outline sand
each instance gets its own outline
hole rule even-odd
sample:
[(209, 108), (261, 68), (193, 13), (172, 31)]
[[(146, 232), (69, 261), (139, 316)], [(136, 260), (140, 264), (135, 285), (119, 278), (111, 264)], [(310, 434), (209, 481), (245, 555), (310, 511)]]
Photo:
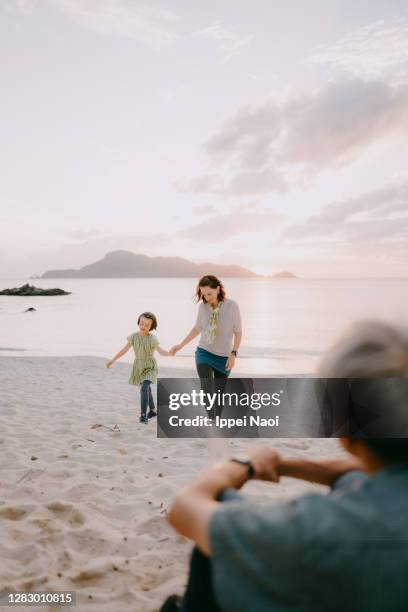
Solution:
[[(131, 365), (117, 363), (110, 371), (105, 368), (105, 360), (93, 357), (0, 357), (0, 589), (31, 590), (76, 590), (77, 608), (82, 612), (150, 612), (158, 610), (166, 595), (183, 592), (191, 543), (173, 533), (166, 520), (166, 511), (175, 493), (211, 462), (206, 440), (157, 440), (155, 423), (138, 424), (139, 408), (138, 388), (127, 384)], [(273, 441), (231, 440), (225, 443), (231, 453), (241, 452), (249, 445), (270, 443), (283, 454), (313, 456), (343, 455), (336, 440), (314, 439), (281, 439)], [(291, 479), (283, 479), (278, 485), (252, 482), (245, 487), (245, 492), (259, 502), (291, 498), (309, 490), (326, 493), (325, 487)], [(65, 608), (38, 606), (35, 610), (61, 610)], [(161, 369), (160, 375), (174, 375), (174, 369)], [(179, 376), (195, 375), (193, 371), (176, 371)]]

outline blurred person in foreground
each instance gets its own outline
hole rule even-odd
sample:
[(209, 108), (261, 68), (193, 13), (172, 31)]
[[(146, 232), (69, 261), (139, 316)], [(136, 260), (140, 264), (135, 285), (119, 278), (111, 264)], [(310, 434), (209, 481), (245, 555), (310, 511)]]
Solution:
[[(345, 457), (316, 460), (282, 456), (271, 448), (259, 448), (250, 452), (245, 462), (232, 459), (209, 470), (176, 496), (167, 518), (176, 531), (194, 542), (187, 588), (183, 596), (172, 595), (163, 604), (160, 612), (248, 612), (333, 612), (353, 611), (364, 612), (406, 612), (408, 604), (408, 438), (340, 438), (339, 442), (348, 453)], [(316, 375), (327, 378), (406, 378), (408, 371), (408, 331), (375, 321), (357, 322), (324, 358)], [(289, 501), (275, 501), (260, 505), (237, 493), (250, 478), (277, 483), (282, 475), (330, 486), (329, 494), (308, 493)], [(376, 398), (376, 408), (406, 410), (408, 423), (408, 398), (403, 394)]]

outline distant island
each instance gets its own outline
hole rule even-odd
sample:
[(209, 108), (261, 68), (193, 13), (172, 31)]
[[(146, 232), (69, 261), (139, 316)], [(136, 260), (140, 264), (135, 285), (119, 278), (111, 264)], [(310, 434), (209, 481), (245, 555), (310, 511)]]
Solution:
[(292, 278), (296, 278), (298, 277), (294, 274), (288, 271), (282, 271), (272, 275), (271, 279), (272, 278), (283, 278), (287, 279)]
[(226, 265), (207, 263), (198, 264), (179, 257), (152, 257), (123, 250), (117, 250), (106, 254), (104, 258), (78, 269), (48, 270), (40, 278), (132, 278), (149, 277), (160, 278), (191, 277), (196, 278), (208, 273), (223, 277), (234, 277), (255, 278), (261, 276), (248, 269), (237, 265)]

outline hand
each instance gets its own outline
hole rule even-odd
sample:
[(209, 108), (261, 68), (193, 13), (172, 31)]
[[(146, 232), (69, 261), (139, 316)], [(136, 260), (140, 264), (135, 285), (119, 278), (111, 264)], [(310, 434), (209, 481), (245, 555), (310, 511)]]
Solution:
[(280, 477), (279, 468), (281, 457), (277, 452), (267, 447), (262, 447), (251, 451), (248, 455), (255, 469), (254, 479), (276, 482), (279, 482)]
[(234, 367), (236, 358), (235, 355), (232, 354), (228, 357), (225, 368), (226, 370), (230, 370)]
[(170, 350), (169, 352), (171, 356), (175, 356), (177, 352), (183, 348), (181, 344), (177, 344), (179, 345), (174, 345)]
[(111, 368), (113, 365), (114, 361), (112, 360), (111, 360), (107, 362), (106, 366), (107, 368)]

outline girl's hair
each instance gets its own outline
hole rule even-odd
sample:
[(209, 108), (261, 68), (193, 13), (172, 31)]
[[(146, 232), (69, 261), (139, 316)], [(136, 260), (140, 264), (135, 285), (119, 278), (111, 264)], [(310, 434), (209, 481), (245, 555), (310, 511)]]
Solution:
[(212, 275), (203, 275), (197, 285), (195, 296), (195, 301), (198, 302), (201, 300), (206, 303), (206, 299), (201, 294), (201, 287), (209, 287), (215, 289), (219, 286), (218, 297), (218, 301), (223, 301), (226, 296), (226, 292), (224, 287), (222, 283), (216, 276)]
[(141, 317), (143, 317), (151, 320), (152, 321), (151, 325), (150, 330), (151, 331), (157, 328), (157, 320), (156, 316), (153, 313), (149, 312), (144, 312), (139, 315), (137, 322), (139, 324)]
[[(327, 352), (319, 366), (317, 376), (325, 378), (375, 378), (379, 379), (392, 378), (408, 378), (408, 329), (373, 320), (366, 320), (356, 322), (336, 344)], [(365, 438), (364, 443), (377, 455), (391, 462), (408, 462), (408, 438)], [(401, 393), (389, 393), (385, 384), (380, 384), (379, 392), (373, 399), (378, 412), (384, 411), (389, 414), (405, 414), (408, 421), (408, 400), (405, 387), (401, 385)]]

